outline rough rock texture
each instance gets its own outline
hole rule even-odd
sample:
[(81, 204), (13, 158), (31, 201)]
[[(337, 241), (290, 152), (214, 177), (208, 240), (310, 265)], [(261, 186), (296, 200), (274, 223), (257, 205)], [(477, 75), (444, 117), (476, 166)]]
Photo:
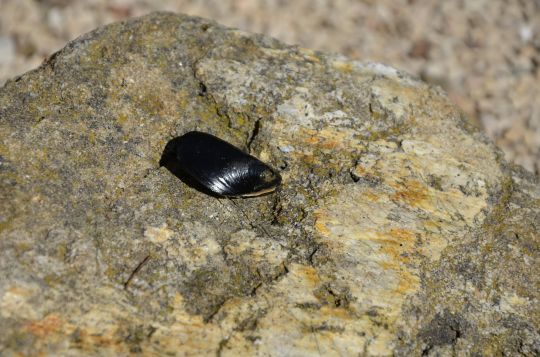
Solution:
[[(36, 70), (6, 84), (0, 91), (0, 270), (0, 353), (93, 355), (140, 353), (198, 354), (323, 355), (519, 354), (540, 354), (539, 263), (540, 186), (533, 176), (504, 162), (498, 149), (470, 126), (442, 92), (392, 68), (284, 45), (276, 40), (229, 29), (202, 19), (160, 12), (136, 20), (104, 27), (75, 40)], [(216, 199), (190, 188), (158, 164), (164, 145), (173, 137), (194, 129), (214, 133), (281, 169), (283, 188), (275, 194), (251, 199)]]
[(390, 64), (443, 87), (452, 101), (458, 105), (476, 125), (480, 125), (505, 153), (505, 157), (540, 176), (540, 52), (540, 0), (444, 0), (293, 0), (51, 0), (0, 0), (0, 86), (6, 80), (37, 66), (48, 56), (64, 46), (66, 42), (107, 23), (162, 10), (181, 12), (213, 19), (225, 25), (272, 36), (284, 42), (320, 50), (345, 54), (351, 58)]

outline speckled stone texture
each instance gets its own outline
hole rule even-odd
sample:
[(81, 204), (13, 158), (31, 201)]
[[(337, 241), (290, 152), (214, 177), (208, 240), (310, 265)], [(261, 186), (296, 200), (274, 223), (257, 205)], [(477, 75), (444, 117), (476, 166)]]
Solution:
[[(540, 185), (530, 173), (505, 163), (499, 150), (468, 123), (442, 92), (388, 66), (357, 61), (285, 45), (273, 39), (226, 28), (201, 18), (161, 13), (101, 28), (74, 41), (39, 68), (7, 83), (0, 91), (0, 326), (0, 354), (124, 355), (129, 353), (193, 355), (339, 355), (540, 354), (539, 257)], [(191, 130), (209, 131), (280, 169), (284, 182), (278, 193), (251, 199), (215, 199), (186, 185), (157, 163), (168, 140)]]
[(0, 86), (8, 79), (34, 68), (69, 41), (99, 26), (156, 11), (167, 10), (209, 18), (228, 26), (275, 37), (284, 42), (327, 52), (341, 53), (353, 59), (385, 63), (404, 70), (432, 84), (440, 85), (448, 94), (450, 99), (503, 150), (506, 160), (520, 165), (540, 176), (540, 61), (540, 0), (318, 0), (111, 0), (0, 0)]

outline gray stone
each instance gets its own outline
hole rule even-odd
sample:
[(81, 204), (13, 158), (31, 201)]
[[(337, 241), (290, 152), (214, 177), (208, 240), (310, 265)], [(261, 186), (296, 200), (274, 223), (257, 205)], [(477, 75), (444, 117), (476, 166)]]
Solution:
[[(539, 248), (540, 186), (533, 176), (504, 162), (498, 149), (471, 127), (442, 91), (390, 67), (288, 46), (269, 38), (229, 29), (204, 19), (158, 12), (135, 20), (102, 27), (72, 42), (37, 69), (7, 83), (0, 91), (0, 312), (0, 350), (3, 354), (108, 355), (135, 353), (155, 354), (386, 355), (539, 353)], [(282, 170), (282, 188), (272, 195), (240, 200), (217, 199), (194, 190), (157, 164), (168, 140), (190, 130), (209, 131)]]
[(15, 46), (14, 42), (12, 38), (7, 36), (0, 36), (0, 65), (5, 66), (9, 65), (10, 64), (14, 61), (15, 57)]

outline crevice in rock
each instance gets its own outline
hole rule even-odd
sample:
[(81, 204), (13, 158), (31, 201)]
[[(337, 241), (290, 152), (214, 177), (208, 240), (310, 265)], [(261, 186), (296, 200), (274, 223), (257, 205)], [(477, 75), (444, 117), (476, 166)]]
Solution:
[(338, 286), (337, 283), (327, 283), (329, 282), (323, 284), (315, 291), (315, 295), (320, 302), (325, 305), (329, 305), (333, 306), (337, 308), (348, 309), (352, 301), (356, 300), (351, 294), (349, 288), (346, 286)]
[(215, 110), (216, 115), (227, 123), (227, 127), (233, 130), (237, 131), (239, 130), (245, 133), (246, 137), (245, 148), (248, 153), (251, 153), (251, 146), (259, 134), (261, 126), (261, 118), (259, 117), (255, 118), (251, 113), (245, 112), (234, 112), (234, 116), (242, 116), (246, 119), (248, 123), (254, 123), (252, 129), (235, 127), (234, 119), (229, 112), (229, 107), (225, 104), (220, 104), (209, 89), (207, 85), (197, 72), (197, 69), (199, 62), (206, 58), (210, 50), (209, 50), (202, 56), (193, 62), (192, 69), (193, 77), (197, 83), (198, 87), (198, 96), (206, 100), (213, 110)]
[(216, 356), (219, 357), (222, 355), (223, 350), (227, 344), (229, 340), (229, 337), (225, 337), (219, 342), (218, 347), (216, 351)]
[(342, 300), (339, 294), (335, 293), (331, 288), (327, 287), (326, 286), (326, 290), (334, 299), (334, 304), (336, 307), (340, 307), (342, 304)]
[(123, 285), (126, 291), (130, 283), (135, 276), (143, 267), (148, 261), (150, 258), (150, 254), (148, 254), (135, 268), (131, 273), (127, 280), (125, 281)]
[[(219, 112), (219, 110), (217, 103), (215, 99), (208, 90), (207, 86), (203, 79), (198, 76), (197, 70), (199, 63), (206, 58), (210, 51), (211, 50), (207, 50), (203, 55), (195, 60), (192, 65), (192, 71), (193, 77), (197, 83), (198, 87), (198, 93), (197, 91), (198, 96), (202, 97), (210, 102), (216, 109), (216, 113), (219, 117), (223, 115)], [(231, 118), (226, 118), (229, 119)]]
[(463, 334), (463, 330), (467, 329), (468, 322), (459, 315), (451, 313), (447, 309), (441, 313), (437, 313), (429, 323), (422, 329), (418, 335), (419, 339), (424, 341), (425, 345), (422, 349), (422, 355), (428, 355), (432, 349), (438, 346), (449, 345), (454, 345)]
[(349, 171), (350, 177), (354, 183), (355, 183), (359, 182), (360, 178), (360, 177), (355, 174), (353, 170), (355, 169)]
[(261, 309), (256, 311), (251, 315), (244, 319), (240, 321), (234, 329), (234, 331), (240, 332), (249, 331), (255, 331), (260, 318), (266, 315), (266, 311)]
[(307, 259), (308, 261), (311, 266), (315, 266), (314, 258), (317, 253), (319, 250), (321, 246), (318, 243), (313, 250), (309, 255)]
[(272, 220), (271, 224), (274, 225), (278, 225), (279, 223), (279, 216), (282, 210), (281, 199), (280, 195), (279, 194), (275, 194), (271, 211), (272, 216)]
[(208, 92), (207, 93), (207, 88), (205, 84), (201, 81), (199, 81), (199, 90), (198, 94), (199, 96), (204, 97), (206, 96)]
[(257, 291), (263, 284), (263, 282), (261, 281), (254, 287), (253, 287), (249, 295), (253, 297), (257, 295)]
[(247, 149), (248, 153), (251, 153), (251, 146), (253, 142), (256, 138), (259, 133), (260, 127), (260, 122), (261, 118), (257, 118), (255, 122), (252, 130), (248, 139), (247, 144)]
[(258, 278), (258, 282), (255, 285), (251, 290), (249, 294), (251, 297), (255, 297), (257, 295), (257, 291), (262, 285), (263, 287), (263, 277), (258, 267), (255, 270)]
[(223, 298), (223, 299), (219, 301), (219, 303), (215, 305), (211, 311), (203, 317), (203, 321), (206, 323), (208, 323), (219, 313), (221, 309), (230, 298)]
[(271, 276), (267, 284), (270, 284), (277, 281), (286, 276), (289, 272), (289, 270), (285, 261), (284, 261), (280, 264), (280, 268), (281, 268), (277, 274), (273, 276)]

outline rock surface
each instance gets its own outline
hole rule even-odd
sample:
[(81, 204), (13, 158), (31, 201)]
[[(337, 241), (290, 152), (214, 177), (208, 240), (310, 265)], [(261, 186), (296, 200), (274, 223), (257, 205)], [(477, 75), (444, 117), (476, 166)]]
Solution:
[[(539, 258), (540, 186), (533, 176), (504, 162), (498, 149), (471, 127), (443, 92), (390, 67), (288, 46), (275, 40), (227, 28), (202, 19), (159, 12), (136, 20), (100, 28), (74, 41), (39, 68), (7, 83), (0, 91), (0, 269), (0, 353), (106, 355), (141, 352), (147, 354), (380, 355), (540, 353)], [(281, 169), (284, 184), (278, 193), (257, 198), (237, 200), (216, 199), (190, 188), (157, 164), (167, 141), (189, 130), (207, 130)]]
[[(62, 47), (70, 40), (99, 26), (160, 10), (176, 11), (212, 19), (225, 25), (275, 37), (281, 41), (323, 51), (341, 53), (351, 58), (391, 64), (425, 80), (429, 83), (440, 85), (473, 122), (482, 127), (504, 152), (506, 160), (519, 164), (540, 176), (540, 100), (540, 19), (540, 1), (506, 0), (449, 0), (442, 4), (438, 1), (352, 0), (151, 0), (1, 0), (0, 9), (0, 54), (9, 52), (14, 43), (14, 55), (0, 59), (0, 86), (8, 79), (36, 67), (48, 56)], [(1, 36), (8, 41), (3, 48)]]

